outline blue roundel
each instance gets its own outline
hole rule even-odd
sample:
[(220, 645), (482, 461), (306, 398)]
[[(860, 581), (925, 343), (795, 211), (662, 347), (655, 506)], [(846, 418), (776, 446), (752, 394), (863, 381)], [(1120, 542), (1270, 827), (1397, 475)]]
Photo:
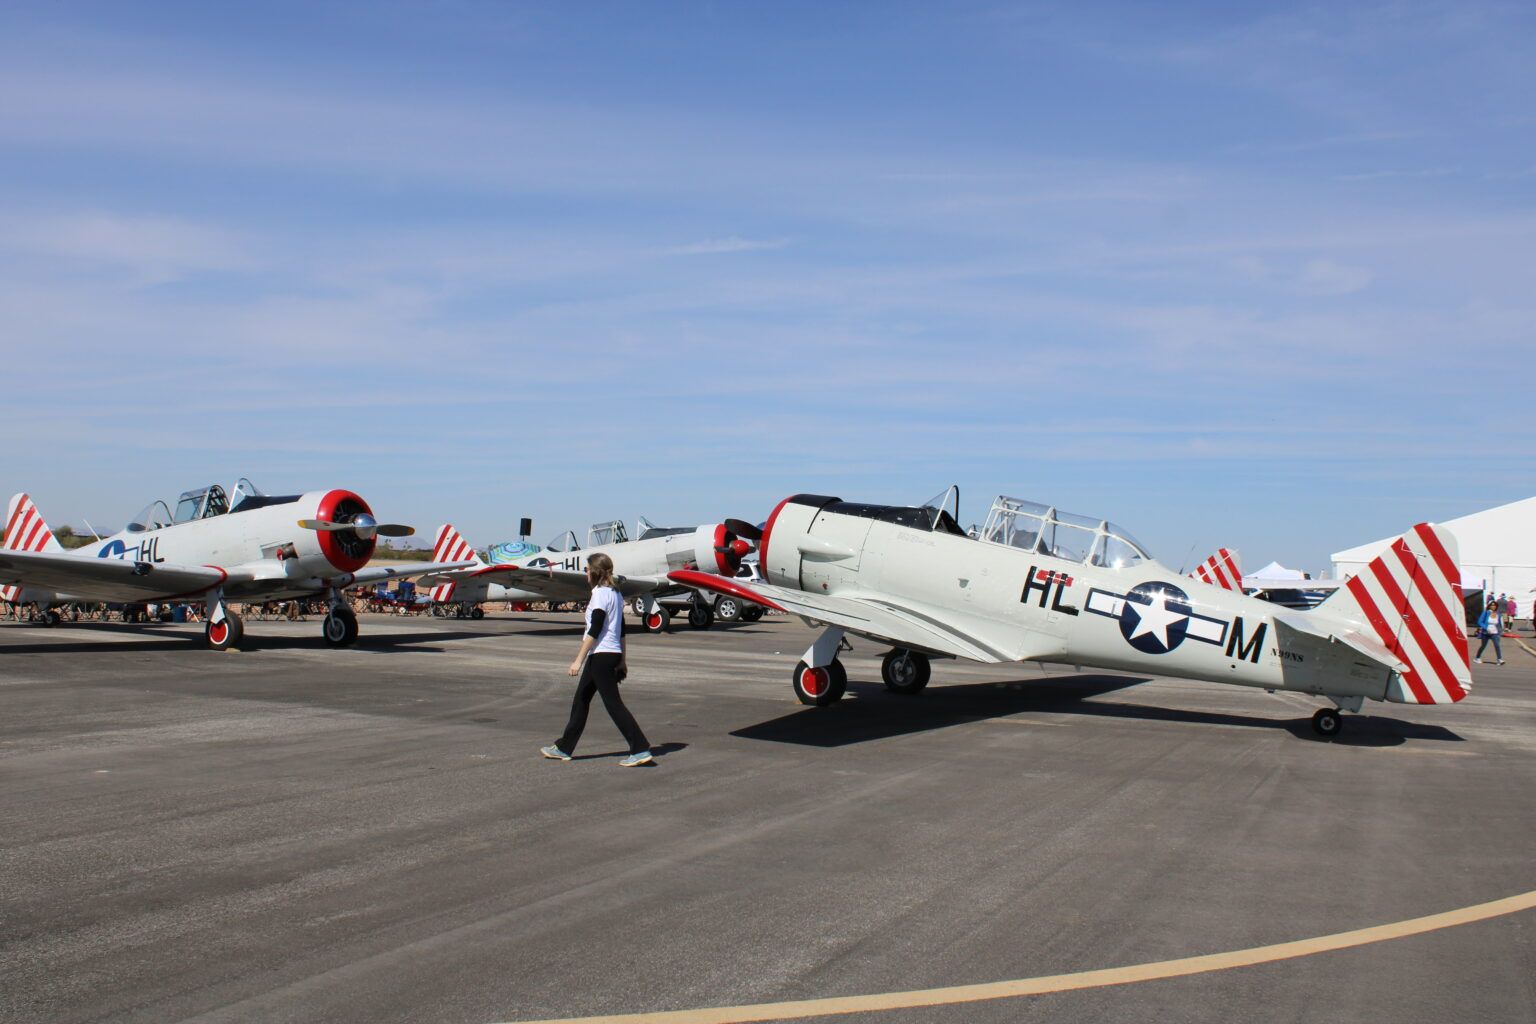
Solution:
[(1133, 648), (1142, 653), (1152, 655), (1167, 654), (1184, 642), (1192, 609), (1187, 594), (1174, 585), (1161, 582), (1140, 584), (1126, 594), (1119, 619), (1121, 634)]

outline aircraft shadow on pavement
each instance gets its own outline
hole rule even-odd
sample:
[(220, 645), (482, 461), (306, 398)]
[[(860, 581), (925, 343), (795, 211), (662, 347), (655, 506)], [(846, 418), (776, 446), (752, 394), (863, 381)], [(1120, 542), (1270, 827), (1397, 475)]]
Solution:
[(1284, 730), (1300, 740), (1354, 747), (1393, 747), (1411, 740), (1464, 741), (1458, 734), (1440, 726), (1426, 725), (1370, 714), (1346, 715), (1343, 732), (1332, 740), (1318, 736), (1312, 729), (1310, 718), (1286, 719), (1089, 700), (1148, 681), (1144, 677), (1074, 676), (1021, 681), (931, 686), (916, 698), (891, 694), (880, 684), (849, 681), (848, 690), (858, 698), (825, 708), (806, 707), (776, 719), (731, 732), (734, 737), (825, 747), (835, 747), (944, 728), (975, 721), (1030, 712), (1106, 717), (1137, 720)]
[(1084, 699), (1141, 684), (1145, 677), (1076, 676), (1024, 681), (931, 686), (916, 698), (888, 693), (881, 684), (849, 681), (848, 692), (857, 697), (825, 708), (806, 707), (776, 719), (733, 731), (730, 735), (741, 738), (826, 747), (835, 747), (934, 730), (991, 718), (1000, 718), (1031, 711), (1070, 711), (1082, 706)]

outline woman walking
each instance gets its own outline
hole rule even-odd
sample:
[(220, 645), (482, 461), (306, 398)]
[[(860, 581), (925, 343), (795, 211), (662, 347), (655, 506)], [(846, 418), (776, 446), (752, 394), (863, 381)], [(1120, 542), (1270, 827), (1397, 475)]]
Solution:
[(1497, 664), (1504, 665), (1501, 650), (1501, 635), (1503, 627), (1503, 610), (1497, 600), (1490, 600), (1480, 616), (1478, 622), (1479, 635), (1481, 642), (1475, 657), (1477, 664), (1482, 662), (1482, 655), (1490, 639), (1494, 645)]
[(569, 761), (583, 732), (594, 693), (601, 695), (605, 709), (628, 743), (629, 754), (618, 763), (623, 766), (644, 765), (653, 760), (648, 741), (620, 697), (619, 684), (627, 673), (623, 632), (623, 602), (613, 578), (613, 561), (607, 554), (594, 553), (587, 562), (587, 578), (593, 589), (586, 613), (587, 628), (580, 650), (568, 671), (569, 676), (580, 676), (565, 732), (555, 744), (540, 749), (545, 758)]

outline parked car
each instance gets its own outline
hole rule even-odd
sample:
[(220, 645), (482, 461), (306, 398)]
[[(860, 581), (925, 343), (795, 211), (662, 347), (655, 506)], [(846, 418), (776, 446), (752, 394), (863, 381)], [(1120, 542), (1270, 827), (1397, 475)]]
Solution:
[[(763, 606), (744, 601), (729, 595), (713, 596), (713, 618), (723, 622), (734, 622), (739, 621), (754, 622), (762, 618), (765, 611)], [(657, 603), (676, 613), (685, 614), (692, 608), (696, 600), (709, 600), (708, 595), (688, 590), (659, 597)], [(761, 574), (757, 560), (743, 562), (735, 578), (747, 586), (767, 582)], [(640, 614), (641, 602), (637, 599), (631, 603), (636, 614)]]

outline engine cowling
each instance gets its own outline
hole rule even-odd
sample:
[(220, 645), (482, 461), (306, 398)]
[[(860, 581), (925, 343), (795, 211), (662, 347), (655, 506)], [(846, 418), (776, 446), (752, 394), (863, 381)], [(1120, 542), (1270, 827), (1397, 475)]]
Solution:
[(735, 533), (724, 524), (710, 524), (698, 527), (694, 535), (694, 555), (695, 563), (700, 571), (733, 577), (741, 566), (743, 558), (754, 550), (753, 544)]
[[(318, 531), (314, 534), (321, 553), (332, 567), (343, 573), (355, 573), (364, 567), (372, 557), (377, 541), (377, 536), (362, 537), (353, 529)], [(314, 519), (337, 524), (350, 523), (362, 516), (368, 517), (365, 522), (372, 522), (373, 513), (366, 501), (354, 492), (343, 490), (331, 490), (322, 495), (317, 503)]]

